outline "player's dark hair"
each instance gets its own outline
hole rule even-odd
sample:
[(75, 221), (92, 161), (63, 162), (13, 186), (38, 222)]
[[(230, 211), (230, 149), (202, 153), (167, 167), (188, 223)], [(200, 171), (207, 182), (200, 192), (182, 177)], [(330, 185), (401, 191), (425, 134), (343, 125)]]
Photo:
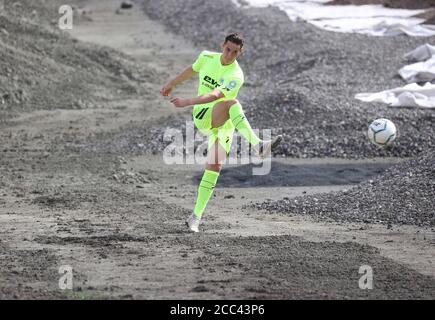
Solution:
[(224, 44), (228, 42), (228, 41), (236, 44), (240, 46), (240, 48), (242, 48), (244, 44), (244, 40), (242, 36), (238, 33), (233, 33), (226, 36)]

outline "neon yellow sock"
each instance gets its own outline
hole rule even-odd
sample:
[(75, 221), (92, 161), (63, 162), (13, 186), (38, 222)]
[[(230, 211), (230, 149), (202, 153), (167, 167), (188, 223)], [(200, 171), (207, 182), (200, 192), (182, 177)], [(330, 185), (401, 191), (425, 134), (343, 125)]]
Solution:
[(212, 194), (218, 178), (219, 172), (209, 170), (205, 170), (204, 174), (198, 188), (198, 194), (196, 204), (194, 210), (194, 214), (199, 218), (201, 218), (207, 204)]
[(236, 103), (230, 107), (229, 112), (231, 120), (234, 126), (238, 131), (251, 145), (255, 146), (259, 144), (262, 140), (258, 138), (258, 137), (254, 132), (244, 114), (242, 107), (240, 103)]

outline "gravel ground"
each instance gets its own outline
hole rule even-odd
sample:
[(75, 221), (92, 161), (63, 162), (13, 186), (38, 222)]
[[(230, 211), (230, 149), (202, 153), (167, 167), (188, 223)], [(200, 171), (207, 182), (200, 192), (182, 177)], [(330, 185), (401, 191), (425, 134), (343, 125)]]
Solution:
[(435, 208), (434, 204), (435, 186), (435, 153), (431, 151), (419, 157), (389, 168), (383, 174), (376, 178), (368, 180), (349, 190), (336, 193), (330, 193), (322, 194), (311, 197), (300, 197), (293, 199), (285, 199), (278, 201), (270, 201), (254, 205), (257, 209), (265, 209), (271, 212), (277, 212), (291, 214), (311, 215), (321, 219), (331, 219), (336, 221), (369, 222), (381, 223), (389, 225), (396, 224), (405, 224), (429, 227), (435, 227)]

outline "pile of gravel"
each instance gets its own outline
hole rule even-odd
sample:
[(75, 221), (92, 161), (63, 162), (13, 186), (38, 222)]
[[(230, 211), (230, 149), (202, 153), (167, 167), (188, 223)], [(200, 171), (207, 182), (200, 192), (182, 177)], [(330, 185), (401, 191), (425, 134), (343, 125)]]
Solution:
[[(181, 153), (186, 154), (191, 151), (191, 147), (186, 147), (186, 132), (189, 131), (189, 138), (192, 133), (192, 128), (195, 141), (189, 140), (194, 146), (193, 152), (196, 152), (197, 148), (207, 141), (207, 137), (199, 133), (193, 124), (190, 112), (181, 112), (174, 116), (169, 116), (161, 120), (160, 124), (149, 124), (146, 120), (144, 121), (122, 127), (116, 131), (103, 132), (88, 136), (81, 140), (76, 140), (65, 144), (65, 150), (73, 152), (88, 153), (100, 153), (118, 155), (131, 154), (129, 155), (161, 154), (165, 149), (172, 150), (176, 149)], [(185, 128), (189, 121), (189, 128)]]
[[(383, 112), (379, 113), (379, 106), (374, 108), (371, 104), (362, 104), (357, 108), (349, 107), (330, 107), (326, 105), (316, 105), (309, 101), (306, 96), (291, 88), (285, 89), (276, 89), (273, 95), (262, 98), (252, 98), (253, 102), (249, 105), (255, 110), (249, 110), (248, 115), (251, 122), (260, 127), (275, 128), (275, 132), (283, 135), (284, 141), (276, 151), (276, 154), (301, 158), (308, 157), (330, 157), (353, 158), (390, 156), (401, 157), (410, 157), (420, 153), (427, 148), (432, 149), (435, 145), (435, 139), (433, 123), (435, 123), (435, 112), (417, 108), (409, 109), (402, 108), (398, 109), (382, 107)], [(398, 134), (394, 144), (384, 149), (378, 148), (371, 144), (367, 138), (367, 129), (372, 120), (380, 117), (390, 119), (398, 126)]]
[(309, 215), (319, 219), (330, 219), (338, 221), (380, 223), (389, 225), (394, 224), (404, 224), (431, 227), (435, 227), (435, 152), (431, 150), (416, 158), (402, 163), (390, 168), (377, 178), (364, 182), (349, 190), (312, 196), (307, 196), (290, 199), (286, 198), (278, 201), (269, 201), (252, 205), (258, 209), (264, 209), (272, 213), (276, 212), (300, 215)]
[[(162, 3), (149, 0), (142, 0), (143, 8), (148, 15), (166, 24), (172, 31), (190, 39), (201, 49), (218, 50), (224, 36), (230, 32), (239, 31), (246, 37), (246, 54), (238, 59), (245, 73), (246, 81), (239, 97), (254, 128), (271, 128), (273, 132), (284, 134), (285, 141), (275, 154), (296, 157), (318, 157), (327, 156), (345, 158), (358, 158), (382, 156), (410, 157), (435, 146), (434, 123), (435, 111), (412, 108), (390, 108), (383, 104), (365, 103), (354, 99), (355, 93), (380, 91), (404, 85), (404, 81), (397, 75), (397, 71), (408, 62), (402, 59), (403, 54), (422, 44), (431, 42), (435, 37), (424, 38), (403, 36), (391, 37), (374, 37), (358, 34), (335, 33), (319, 29), (305, 22), (291, 22), (285, 13), (274, 7), (260, 8), (238, 8), (229, 0), (218, 1), (206, 0), (199, 3), (194, 0), (166, 0)], [(367, 128), (371, 121), (382, 117), (389, 118), (398, 126), (399, 136), (391, 149), (380, 150), (369, 144), (366, 137)]]
[(90, 136), (83, 141), (76, 141), (65, 144), (65, 150), (73, 152), (88, 153), (100, 153), (118, 155), (127, 155), (160, 154), (174, 139), (167, 141), (164, 140), (166, 130), (171, 129), (179, 130), (185, 138), (185, 124), (180, 121), (170, 126), (158, 126), (148, 127), (147, 125), (127, 128), (122, 128), (118, 131), (110, 132), (105, 132)]

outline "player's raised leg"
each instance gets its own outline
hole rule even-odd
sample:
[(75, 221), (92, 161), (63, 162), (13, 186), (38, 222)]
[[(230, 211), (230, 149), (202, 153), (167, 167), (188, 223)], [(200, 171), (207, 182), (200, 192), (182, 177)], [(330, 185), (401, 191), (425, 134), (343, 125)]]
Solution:
[(212, 114), (212, 127), (216, 128), (224, 124), (229, 118), (237, 130), (250, 144), (257, 148), (259, 155), (264, 158), (281, 142), (283, 136), (276, 136), (272, 141), (263, 141), (256, 135), (244, 113), (241, 105), (238, 100), (234, 99), (218, 103), (213, 107)]
[(243, 137), (248, 140), (249, 143), (254, 146), (256, 146), (262, 141), (258, 137), (254, 132), (249, 123), (244, 113), (241, 105), (238, 100), (234, 99), (224, 101), (216, 104), (213, 108), (212, 115), (212, 127), (218, 127), (222, 125), (230, 118), (234, 126)]

